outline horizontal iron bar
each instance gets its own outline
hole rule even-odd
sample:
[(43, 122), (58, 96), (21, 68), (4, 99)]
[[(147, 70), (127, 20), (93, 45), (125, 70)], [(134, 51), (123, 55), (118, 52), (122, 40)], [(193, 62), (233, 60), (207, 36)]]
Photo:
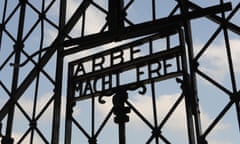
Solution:
[(112, 48), (108, 50), (102, 51), (93, 55), (88, 56), (74, 61), (71, 61), (69, 64), (69, 66), (72, 66), (78, 64), (80, 62), (85, 62), (92, 59), (94, 57), (107, 55), (115, 51), (124, 50), (129, 49), (131, 47), (135, 47), (140, 46), (151, 41), (157, 40), (162, 38), (166, 38), (168, 36), (172, 35), (177, 34), (178, 31), (176, 30), (174, 31), (173, 31), (167, 35), (157, 34), (152, 35), (136, 40), (132, 42), (128, 43), (115, 47)]
[[(215, 15), (210, 15), (206, 16), (207, 18), (218, 24), (220, 24), (224, 23), (229, 30), (231, 30), (231, 31), (236, 33), (240, 35), (240, 27), (232, 23), (227, 21), (227, 20), (224, 19), (219, 16)], [(192, 9), (197, 9), (195, 10), (203, 9), (203, 8), (193, 3), (194, 2), (187, 1), (188, 7)]]
[[(75, 53), (83, 50), (88, 48), (95, 47), (99, 45), (118, 40), (118, 41), (146, 35), (156, 33), (166, 33), (172, 29), (175, 29), (182, 25), (185, 20), (188, 19), (193, 19), (206, 16), (212, 15), (220, 12), (227, 11), (232, 9), (231, 3), (226, 3), (224, 4), (196, 10), (190, 12), (186, 15), (176, 15), (160, 19), (153, 21), (143, 23), (132, 26), (126, 27), (120, 30), (120, 33), (115, 34), (110, 31), (105, 32), (98, 34), (89, 35), (84, 37), (75, 38), (70, 40), (66, 40), (63, 45), (67, 47), (75, 46), (74, 48), (70, 48), (66, 50), (64, 54), (67, 55)], [(78, 47), (76, 47), (77, 44)]]
[[(73, 54), (80, 51), (85, 50), (89, 48), (95, 47), (100, 45), (112, 42), (115, 40), (115, 37), (111, 32), (107, 31), (109, 32), (105, 32), (98, 34), (91, 35), (79, 38), (74, 39), (67, 41), (64, 42), (64, 46), (74, 46), (74, 47), (66, 49), (65, 48), (64, 55), (68, 55)], [(166, 28), (156, 28), (159, 30), (155, 32), (158, 33), (159, 37), (165, 36), (172, 33), (176, 32), (176, 28), (178, 28), (181, 26), (178, 24), (172, 24), (175, 25), (168, 28), (170, 29), (166, 30)], [(158, 31), (161, 31), (161, 33), (160, 35)]]

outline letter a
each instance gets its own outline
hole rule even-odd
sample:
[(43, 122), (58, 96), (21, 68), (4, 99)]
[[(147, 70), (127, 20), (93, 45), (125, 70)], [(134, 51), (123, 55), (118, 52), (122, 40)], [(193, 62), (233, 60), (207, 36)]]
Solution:
[(82, 63), (79, 63), (77, 66), (74, 76), (78, 76), (86, 74), (84, 67)]

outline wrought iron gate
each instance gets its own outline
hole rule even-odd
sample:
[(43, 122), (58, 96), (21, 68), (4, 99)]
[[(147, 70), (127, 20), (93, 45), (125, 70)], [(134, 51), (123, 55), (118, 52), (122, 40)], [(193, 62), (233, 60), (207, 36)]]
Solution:
[[(239, 13), (240, 3), (234, 0), (227, 2), (216, 0), (210, 2), (175, 0), (165, 2), (154, 0), (40, 0), (0, 0), (0, 100), (1, 144), (26, 143), (50, 143), (54, 144), (87, 143), (93, 144), (100, 143), (157, 143), (195, 143), (200, 144), (215, 143), (211, 138), (217, 128), (224, 127), (220, 120), (228, 119), (232, 124), (232, 134), (229, 139), (234, 138), (234, 142), (239, 140), (240, 121), (239, 70), (238, 53), (240, 28), (239, 23), (240, 14)], [(213, 113), (210, 118), (204, 115), (203, 110)], [(205, 36), (199, 37), (201, 44), (195, 40), (201, 35)], [(218, 74), (224, 71), (224, 77)], [(223, 64), (226, 69), (219, 69)], [(181, 130), (177, 131), (178, 126)]]

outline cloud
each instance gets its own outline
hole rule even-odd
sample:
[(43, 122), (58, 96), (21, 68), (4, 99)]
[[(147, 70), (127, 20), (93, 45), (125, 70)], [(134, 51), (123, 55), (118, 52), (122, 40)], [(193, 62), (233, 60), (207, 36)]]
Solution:
[[(102, 28), (106, 21), (106, 15), (91, 4), (90, 5), (86, 10), (85, 28), (84, 31), (86, 35), (100, 32), (101, 28)], [(71, 18), (75, 11), (81, 3), (75, 0), (69, 0), (67, 4), (67, 19), (68, 21), (70, 17)], [(75, 37), (79, 37), (81, 36), (82, 22), (82, 17), (77, 24), (76, 24), (71, 32), (71, 36)], [(104, 1), (100, 1), (99, 5), (103, 5), (102, 2)]]
[[(36, 136), (36, 132), (35, 131), (35, 135), (33, 139), (33, 143), (36, 144), (42, 144), (43, 143), (42, 139), (38, 136)], [(13, 133), (14, 141), (14, 143), (18, 142), (22, 136), (22, 133)], [(21, 142), (23, 143), (30, 143), (30, 132), (27, 137)]]
[[(86, 19), (85, 30), (84, 30), (86, 35), (100, 32), (100, 31), (102, 27), (106, 21), (106, 15), (102, 14), (100, 11), (93, 6), (91, 5), (87, 8), (86, 13)], [(117, 43), (110, 43), (94, 49), (86, 50), (76, 53), (66, 57), (66, 61), (69, 62), (74, 60), (79, 59), (103, 50), (118, 45)], [(69, 0), (67, 4), (67, 19), (69, 19), (75, 11), (80, 4), (77, 0)], [(74, 27), (70, 33), (72, 37), (80, 37), (81, 35), (82, 23), (82, 19), (79, 20), (79, 21)], [(100, 0), (95, 3), (97, 3), (102, 6), (104, 6), (104, 0)]]
[[(31, 115), (33, 112), (33, 98), (31, 97), (22, 96), (19, 100), (19, 103), (26, 113), (29, 114), (30, 118), (31, 116)], [(49, 93), (45, 94), (42, 96), (38, 98), (37, 107), (37, 111), (39, 112), (47, 102), (49, 100), (53, 93)], [(20, 117), (20, 115), (16, 115), (16, 117)], [(49, 113), (48, 115), (50, 116), (51, 114)], [(21, 113), (16, 113), (19, 114)]]
[(210, 144), (234, 144), (232, 143), (227, 141), (219, 140), (211, 139), (207, 142)]
[[(173, 139), (184, 139), (184, 138), (187, 134), (186, 116), (184, 99), (179, 105), (176, 110), (167, 122), (163, 128), (163, 133), (168, 133), (170, 137), (176, 137)], [(152, 100), (150, 96), (133, 96), (130, 101), (135, 107), (147, 120), (153, 124), (153, 119)], [(168, 94), (166, 95), (162, 95), (158, 97), (157, 97), (156, 101), (157, 107), (157, 111), (159, 121), (162, 120), (171, 107), (175, 102), (179, 96), (179, 94)], [(145, 132), (146, 132), (146, 127), (136, 114), (131, 110), (131, 113), (129, 114), (130, 120), (129, 129), (134, 129), (134, 131)], [(230, 128), (230, 124), (221, 122), (214, 128), (214, 136), (210, 136), (208, 139), (210, 144), (218, 142), (220, 141), (215, 140), (213, 139), (220, 136), (217, 135), (222, 133)], [(100, 114), (103, 118), (106, 114), (108, 110), (109, 111), (110, 110), (112, 106), (111, 97), (103, 97), (105, 98), (103, 99), (107, 101), (106, 103), (102, 105), (98, 104), (97, 107), (97, 111), (102, 114)], [(210, 124), (213, 120), (206, 111), (201, 111), (201, 118), (202, 126), (205, 128), (210, 125)], [(227, 144), (227, 140), (225, 143)]]
[[(101, 28), (102, 28), (106, 21), (106, 15), (100, 11), (95, 7), (92, 4), (87, 8), (86, 13), (85, 33), (87, 35), (100, 32)], [(58, 33), (58, 30), (53, 27), (49, 26), (51, 25), (46, 25), (45, 30), (45, 41), (44, 45), (49, 46), (53, 41), (56, 37)], [(79, 0), (69, 0), (67, 1), (66, 20), (66, 24), (75, 12), (77, 8), (81, 5), (82, 2), (79, 2)], [(47, 13), (47, 17), (50, 18), (55, 25), (58, 25), (58, 20), (56, 20), (56, 17), (59, 17), (59, 1), (56, 1)], [(75, 25), (69, 34), (72, 37), (79, 37), (81, 36), (82, 22), (82, 18), (80, 18), (80, 19)], [(105, 0), (99, 0), (97, 3), (102, 6), (105, 6)], [(45, 25), (47, 23), (46, 21)]]
[(45, 39), (45, 44), (43, 44), (47, 46), (46, 47), (50, 46), (52, 42), (56, 39), (58, 33), (57, 32), (57, 31), (51, 28), (47, 28), (46, 30)]
[[(51, 130), (52, 125), (53, 111), (53, 101), (37, 122), (37, 126), (43, 134), (49, 140), (50, 140), (51, 134), (52, 128)], [(19, 110), (16, 110), (14, 120), (15, 118), (13, 130), (14, 131), (13, 136), (15, 140), (16, 143), (23, 135), (29, 127), (29, 122), (23, 115)], [(24, 96), (19, 99), (19, 103), (29, 116), (31, 119), (32, 115), (31, 115), (33, 112), (33, 99), (30, 97), (26, 97)], [(37, 103), (37, 111), (36, 115), (40, 114), (39, 113), (46, 104), (50, 99), (53, 95), (53, 93), (47, 93), (39, 97)], [(61, 115), (61, 120), (63, 123), (65, 119), (66, 101), (65, 96), (62, 96)], [(34, 144), (43, 143), (40, 141), (42, 141), (37, 132), (35, 130), (34, 135)], [(30, 139), (30, 132), (26, 138), (25, 138), (23, 142), (25, 143), (29, 143)], [(21, 125), (18, 124), (21, 123)]]
[[(223, 81), (225, 77), (229, 75), (229, 71), (228, 60), (225, 43), (224, 41), (218, 41), (210, 46), (203, 55), (200, 60), (200, 69), (205, 72), (219, 80), (222, 81)], [(238, 58), (239, 60), (240, 50), (240, 39), (230, 39), (229, 42), (230, 42), (232, 58), (234, 67), (235, 73), (240, 73), (240, 69), (239, 65), (240, 65)], [(200, 49), (200, 48), (202, 44), (197, 43), (195, 46), (196, 49)]]
[[(23, 96), (20, 100), (19, 98), (19, 103), (23, 108), (29, 115), (32, 114), (33, 110), (33, 98), (29, 97), (27, 97)], [(51, 98), (53, 95), (54, 94), (50, 92), (45, 94), (41, 96), (40, 95), (37, 101), (37, 114), (39, 113)], [(42, 121), (50, 122), (48, 121), (52, 118), (52, 114), (53, 104), (49, 104), (51, 105), (48, 107), (48, 111), (47, 109), (44, 114), (46, 118), (50, 118), (49, 119), (45, 119)], [(65, 96), (62, 96), (62, 102), (61, 113), (65, 113), (66, 105), (66, 101)], [(17, 118), (21, 116), (20, 115), (16, 115), (17, 119), (19, 119)], [(64, 115), (61, 116), (64, 117)]]
[[(23, 134), (24, 133), (13, 132), (14, 144), (18, 142), (20, 142), (18, 141), (22, 138)], [(43, 144), (43, 141), (40, 137), (40, 135), (39, 137), (35, 131), (35, 134), (33, 138), (33, 144)], [(30, 138), (31, 132), (30, 132), (21, 143), (25, 143), (29, 144), (30, 142)], [(0, 138), (0, 141), (2, 141), (2, 138)]]
[(80, 51), (80, 52), (75, 53), (71, 55), (69, 55), (65, 58), (66, 62), (70, 62), (78, 59), (84, 58), (84, 57), (92, 55), (105, 50), (109, 50), (110, 49), (123, 44), (127, 42), (128, 41), (122, 41), (120, 42), (114, 42), (108, 43), (104, 45), (101, 45), (101, 46), (89, 49)]
[[(149, 96), (135, 96), (133, 100), (131, 100), (131, 101), (141, 113), (145, 114), (144, 115), (149, 121), (153, 123), (153, 117), (152, 102), (152, 98)], [(156, 98), (157, 111), (158, 119), (163, 119), (163, 118), (169, 110), (170, 108), (176, 100), (179, 95), (178, 94), (174, 94), (170, 95), (162, 95)], [(185, 129), (184, 125), (185, 121), (184, 103), (181, 103), (172, 116), (169, 120), (169, 124), (166, 125), (169, 130), (176, 131), (183, 130)], [(133, 121), (137, 119), (136, 115), (134, 115), (134, 116), (132, 119)], [(178, 121), (178, 123), (175, 122)]]
[[(202, 110), (201, 109), (201, 113), (202, 127), (204, 131), (213, 121), (213, 118), (210, 117), (208, 113)], [(230, 124), (226, 123), (221, 123), (221, 122), (217, 124), (214, 129), (216, 131), (223, 131), (229, 128), (230, 128)]]

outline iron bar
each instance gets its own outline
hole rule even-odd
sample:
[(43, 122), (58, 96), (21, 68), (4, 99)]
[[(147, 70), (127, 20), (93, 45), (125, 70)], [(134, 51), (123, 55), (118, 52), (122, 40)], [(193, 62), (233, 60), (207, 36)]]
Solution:
[(159, 130), (162, 129), (162, 128), (165, 124), (176, 109), (177, 107), (180, 103), (184, 97), (184, 96), (182, 93), (180, 96), (171, 108), (168, 112), (164, 118), (161, 122), (158, 128)]
[(54, 99), (54, 96), (52, 96), (48, 102), (44, 105), (42, 109), (38, 114), (35, 119), (37, 120), (41, 119), (40, 118), (50, 105)]
[[(236, 110), (238, 123), (239, 131), (240, 133), (240, 101), (239, 100), (235, 102)], [(238, 96), (239, 98), (239, 95)]]
[(16, 43), (17, 41), (12, 34), (5, 29), (3, 29), (6, 34), (12, 41)]
[[(91, 139), (91, 136), (83, 129), (85, 128), (81, 128), (83, 127), (73, 118), (72, 117), (72, 121), (77, 127), (84, 135), (86, 138)], [(71, 140), (71, 137), (70, 138)]]
[(56, 73), (56, 81), (55, 88), (54, 93), (55, 91), (54, 99), (53, 114), (52, 137), (51, 144), (59, 144), (60, 125), (61, 113), (61, 106), (62, 90), (63, 72), (63, 68), (64, 60), (63, 51), (64, 47), (60, 45), (64, 40), (64, 33), (60, 30), (64, 29), (66, 18), (66, 13), (67, 1), (65, 0), (61, 0), (60, 7), (60, 16), (61, 16), (59, 20), (59, 39), (56, 45), (58, 45), (57, 52)]
[[(199, 59), (209, 46), (214, 40), (216, 37), (221, 31), (222, 27), (220, 26), (209, 39), (208, 41), (200, 51), (195, 57), (196, 62), (198, 59)], [(224, 22), (225, 24), (230, 22), (227, 21), (231, 21), (230, 20), (238, 10), (240, 7), (240, 2), (239, 5), (235, 8), (234, 8), (228, 17), (227, 17), (225, 22)], [(229, 29), (232, 29), (227, 25), (225, 26)], [(240, 29), (239, 30), (240, 32)]]
[[(185, 99), (186, 115), (187, 125), (188, 133), (188, 137), (189, 143), (193, 144), (197, 143), (195, 141), (196, 135), (194, 129), (193, 111), (193, 107), (192, 105), (196, 103), (192, 103), (191, 97), (193, 97), (193, 88), (190, 86), (192, 85), (189, 76), (188, 64), (187, 59), (187, 52), (190, 53), (184, 48), (183, 49), (183, 55), (182, 59), (183, 65), (182, 63), (183, 73), (183, 82), (182, 86), (183, 94)], [(185, 23), (184, 32), (180, 30), (180, 35), (179, 40), (180, 38), (180, 44), (184, 47), (185, 47), (185, 41), (187, 44), (188, 42), (187, 47), (189, 50), (190, 48), (189, 42), (191, 42), (191, 39), (188, 39), (189, 37), (189, 32), (191, 31), (186, 30), (185, 26), (186, 27), (188, 28)], [(179, 5), (183, 14), (186, 13), (187, 10), (182, 1), (181, 2), (180, 0)], [(191, 57), (191, 54), (189, 54), (188, 53), (189, 57)], [(184, 33), (185, 35), (185, 37), (184, 37)], [(186, 38), (187, 40), (184, 39)]]
[[(52, 79), (54, 78), (50, 78), (52, 77), (42, 68), (41, 70), (40, 68), (40, 72), (45, 75), (46, 78), (54, 85), (56, 82)], [(36, 66), (38, 66), (38, 63), (33, 60), (33, 58), (28, 55), (26, 51), (25, 53), (25, 50), (22, 50), (22, 54), (24, 54), (28, 59), (30, 61)], [(16, 64), (13, 64), (14, 67), (19, 67), (17, 66), (21, 67), (23, 65), (19, 64), (20, 65)]]
[(232, 106), (234, 103), (234, 101), (230, 101), (219, 114), (213, 121), (210, 125), (211, 126), (208, 126), (207, 130), (203, 133), (202, 137), (205, 138), (206, 138), (206, 137), (216, 125), (223, 117), (226, 113)]
[[(9, 102), (10, 102), (9, 108), (7, 113), (8, 113), (7, 121), (6, 134), (3, 138), (2, 141), (3, 144), (13, 144), (14, 140), (12, 137), (13, 120), (14, 116), (16, 99), (15, 92), (18, 86), (19, 77), (19, 73), (20, 69), (18, 67), (14, 67), (13, 69), (13, 73), (12, 86), (11, 94)], [(21, 51), (24, 47), (23, 43), (22, 42), (23, 33), (25, 20), (26, 4), (27, 3), (22, 2), (20, 7), (19, 24), (17, 38), (17, 42), (14, 46), (15, 51), (16, 50), (14, 63), (17, 64), (19, 64), (21, 59)]]
[(91, 98), (91, 139), (88, 140), (90, 141), (89, 144), (96, 144), (96, 140), (97, 142), (95, 135), (95, 112), (96, 114), (95, 107), (95, 98), (93, 95)]
[(82, 22), (81, 35), (83, 37), (85, 33), (85, 26), (86, 16), (86, 12), (84, 12), (82, 18)]
[[(221, 23), (225, 23), (227, 28), (233, 32), (239, 34), (240, 34), (240, 27), (230, 22), (226, 19), (222, 19), (221, 17), (211, 14), (210, 15), (206, 15), (206, 17), (216, 23), (221, 25)], [(194, 9), (204, 9), (199, 6), (190, 1), (187, 1), (186, 4), (187, 4), (189, 8)], [(240, 4), (238, 4), (236, 8), (234, 8), (236, 9), (231, 12), (234, 13), (240, 8)]]
[(98, 136), (106, 124), (108, 120), (109, 120), (113, 113), (113, 109), (112, 108), (106, 117), (103, 122), (100, 126), (99, 128), (96, 132), (95, 136), (93, 137), (98, 137)]
[[(156, 93), (155, 89), (155, 85), (153, 81), (151, 83), (152, 99), (153, 112), (154, 126), (155, 127), (159, 126), (158, 125), (157, 110), (156, 101), (156, 97), (155, 93)], [(159, 144), (159, 139), (157, 135), (155, 136), (156, 144)]]
[(18, 141), (18, 143), (22, 143), (22, 141), (26, 138), (28, 134), (31, 130), (29, 127), (28, 129), (22, 136)]
[[(137, 37), (158, 32), (163, 33), (169, 32), (169, 30), (174, 29), (175, 29), (180, 26), (183, 25), (184, 16), (182, 15), (175, 15), (166, 18), (158, 19), (154, 21), (148, 22), (143, 23), (132, 26), (126, 27), (122, 29), (120, 29), (120, 32), (116, 34), (109, 32), (109, 31), (98, 34), (95, 34), (83, 37), (71, 39), (72, 40), (67, 40), (64, 42), (64, 46), (67, 47), (78, 45), (77, 47), (65, 50), (65, 55), (69, 55), (86, 49), (89, 48), (95, 47), (103, 44), (111, 42), (117, 39), (118, 40), (131, 39), (129, 38)], [(208, 15), (214, 14), (218, 12), (230, 10), (232, 5), (228, 3), (223, 6), (217, 6), (211, 7), (197, 11), (189, 12), (187, 13), (186, 18), (191, 19), (202, 17)]]
[[(35, 127), (37, 126), (37, 120), (35, 119), (36, 115), (36, 112), (38, 100), (39, 87), (40, 77), (40, 73), (36, 76), (35, 89), (33, 101), (33, 106), (32, 119), (29, 121), (30, 125), (31, 132), (30, 139), (30, 143), (33, 143), (35, 133), (34, 128)], [(42, 51), (44, 38), (44, 23), (43, 21), (39, 19), (33, 26), (29, 32), (30, 33), (26, 34), (26, 37), (29, 37), (27, 36), (29, 34), (30, 35), (33, 30), (37, 25), (39, 22), (41, 26), (40, 30), (41, 29), (40, 35), (40, 39), (39, 50), (40, 51)], [(45, 2), (42, 2), (42, 13), (43, 11), (45, 6)], [(40, 52), (38, 55), (38, 61), (39, 61), (42, 55), (42, 53)]]
[(218, 88), (224, 92), (228, 95), (230, 95), (228, 96), (232, 95), (232, 92), (230, 91), (226, 88), (214, 80), (210, 77), (208, 76), (198, 69), (196, 72), (198, 73), (196, 74), (198, 74), (209, 82), (211, 83)]
[[(226, 24), (224, 23), (221, 24), (223, 28), (224, 38), (226, 46), (226, 51), (228, 60), (229, 72), (231, 80), (233, 94), (234, 93), (236, 94), (238, 90), (237, 89), (236, 77), (235, 76), (233, 62), (231, 49), (230, 42), (230, 40)], [(238, 122), (238, 126), (240, 131), (240, 117), (239, 102), (236, 101), (235, 103), (237, 116)], [(223, 11), (222, 14), (222, 19), (226, 19), (225, 13)], [(220, 0), (220, 3), (223, 4), (223, 0)]]
[(124, 105), (127, 100), (128, 96), (128, 92), (127, 94), (126, 90), (120, 89), (113, 97), (113, 113), (117, 116), (115, 117), (114, 118), (114, 122), (118, 124), (119, 128), (118, 127), (119, 133), (119, 144), (126, 144), (126, 130), (125, 125), (129, 120), (129, 116), (127, 116), (127, 113), (130, 113), (130, 108), (125, 106)]
[[(154, 124), (155, 126), (153, 127), (157, 127), (158, 123), (157, 109), (156, 98), (156, 94), (154, 81), (153, 81), (149, 84), (151, 85), (152, 97), (153, 114)], [(152, 55), (153, 51), (153, 46), (152, 39), (149, 44), (150, 52)], [(155, 137), (156, 141), (156, 144), (159, 144), (159, 140), (157, 136)], [(153, 4), (155, 8), (155, 1), (153, 1), (154, 4)], [(154, 17), (155, 19), (155, 16)], [(149, 68), (150, 70), (150, 67)]]
[[(1, 58), (0, 71), (3, 76), (6, 70), (12, 69), (12, 76), (0, 81), (0, 93), (6, 95), (0, 110), (0, 135), (3, 144), (13, 144), (14, 133), (15, 119), (18, 113), (29, 125), (24, 130), (16, 143), (33, 143), (39, 138), (42, 143), (60, 144), (61, 103), (64, 74), (64, 57), (112, 42), (132, 39), (132, 42), (107, 50), (103, 50), (95, 55), (85, 56), (79, 60), (69, 63), (68, 68), (67, 95), (65, 129), (61, 129), (65, 135), (64, 143), (69, 144), (78, 142), (82, 143), (82, 138), (90, 144), (97, 144), (97, 140), (104, 137), (104, 131), (114, 113), (114, 119), (118, 126), (118, 138), (119, 144), (126, 144), (127, 129), (126, 124), (129, 120), (128, 114), (131, 110), (151, 133), (150, 137), (146, 140), (146, 144), (155, 143), (172, 143), (168, 137), (167, 133), (162, 134), (163, 127), (170, 122), (170, 118), (174, 116), (174, 112), (178, 109), (181, 102), (185, 97), (186, 126), (189, 144), (207, 144), (207, 138), (234, 105), (236, 109), (238, 127), (240, 131), (240, 112), (239, 93), (233, 58), (233, 52), (231, 48), (231, 36), (229, 32), (240, 36), (240, 28), (238, 24), (234, 23), (240, 9), (240, 3), (238, 2), (228, 16), (224, 13), (232, 8), (231, 4), (221, 0), (219, 5), (204, 8), (188, 0), (173, 0), (174, 6), (167, 17), (158, 19), (159, 6), (156, 0), (145, 1), (150, 7), (147, 14), (148, 19), (141, 23), (133, 21), (131, 12), (140, 5), (134, 0), (103, 0), (102, 2), (90, 0), (80, 0), (75, 11), (66, 23), (67, 0), (51, 0), (47, 2), (43, 0), (35, 3), (29, 0), (10, 1), (2, 0), (0, 8), (1, 13), (0, 30), (0, 51), (3, 56), (7, 50), (6, 57)], [(198, 95), (197, 74), (213, 86), (214, 90), (221, 90), (230, 100), (221, 110), (202, 134)], [(228, 88), (228, 84), (220, 83), (203, 71), (199, 61), (205, 58), (203, 54), (208, 54), (208, 50), (221, 32), (223, 33), (229, 77), (231, 88)], [(159, 81), (166, 80), (176, 77), (177, 81), (181, 83), (182, 93), (168, 110), (162, 120), (158, 121), (157, 98)], [(190, 21), (196, 18), (203, 18), (217, 26), (217, 30), (212, 33), (205, 44), (195, 56), (193, 52), (193, 38)], [(152, 111), (153, 123), (138, 109), (128, 101), (128, 95), (127, 90), (136, 90), (142, 88), (138, 93), (144, 96), (149, 88), (151, 95), (151, 104), (148, 108)], [(90, 101), (90, 119), (89, 124), (91, 129), (85, 129), (85, 125), (79, 122), (73, 115), (75, 105), (82, 100)], [(113, 106), (106, 115), (99, 125), (95, 125), (98, 120), (96, 98), (102, 103), (105, 95), (112, 96)], [(86, 27), (90, 26), (88, 20), (91, 16), (92, 9), (101, 13), (107, 19), (102, 19), (101, 31), (88, 35)], [(40, 107), (40, 90), (45, 89), (42, 83), (46, 81), (55, 90)], [(24, 50), (24, 44), (28, 44), (34, 37), (35, 32), (40, 32), (38, 50), (30, 54), (34, 47), (28, 46), (31, 51)], [(38, 126), (51, 108), (53, 110), (50, 117), (51, 123), (50, 131), (46, 132)], [(47, 42), (45, 38), (48, 28), (58, 31), (57, 37), (44, 49), (43, 45)], [(78, 65), (93, 62), (93, 71), (88, 71), (78, 75), (75, 70)], [(120, 75), (133, 70), (137, 72), (136, 76), (125, 84)], [(155, 60), (159, 65), (157, 73), (146, 73), (147, 78), (140, 77), (140, 68), (145, 68), (146, 72), (155, 72), (151, 67)], [(26, 107), (22, 102), (27, 96), (29, 91), (33, 99), (31, 103), (33, 107)], [(135, 58), (131, 52), (134, 51), (133, 47), (138, 49), (141, 54), (149, 51), (150, 55)], [(168, 73), (164, 66), (168, 64), (167, 60), (174, 61), (172, 69), (176, 68), (176, 72)], [(80, 34), (76, 37), (71, 36), (71, 31), (81, 22)], [(97, 65), (96, 59), (100, 57), (105, 61), (110, 60), (110, 66)], [(83, 136), (76, 139), (72, 136), (74, 126)], [(176, 40), (175, 35), (179, 35), (180, 45), (172, 47), (172, 38)], [(93, 92), (89, 94), (83, 85), (94, 84)], [(158, 51), (158, 47), (162, 40), (166, 43), (166, 49)], [(125, 52), (130, 52), (126, 61), (122, 57)], [(11, 28), (16, 19), (18, 26), (12, 30)], [(23, 74), (29, 66), (33, 66), (26, 75)], [(52, 17), (52, 10), (57, 12), (57, 17)], [(9, 50), (10, 44), (14, 44), (14, 50)], [(54, 72), (48, 70), (48, 66), (53, 66)], [(21, 62), (22, 55), (27, 59)], [(34, 18), (27, 24), (29, 17)], [(50, 63), (54, 57), (55, 64)], [(156, 74), (160, 77), (155, 77), (150, 74)], [(8, 78), (12, 78), (10, 82), (6, 82)], [(83, 83), (84, 79), (91, 82)], [(149, 49), (144, 47), (149, 43)], [(120, 52), (120, 57), (114, 57)], [(98, 84), (103, 86), (98, 90)], [(102, 4), (108, 5), (106, 9)], [(6, 129), (4, 135), (2, 128)]]
[[(59, 26), (53, 22), (48, 18), (47, 19), (46, 14), (51, 7), (51, 6), (57, 1), (53, 0), (51, 1), (51, 5), (50, 3), (49, 5), (45, 10), (41, 12), (30, 3), (28, 1), (27, 3), (30, 8), (33, 8), (31, 9), (39, 15), (39, 19), (44, 20), (46, 22), (47, 22), (56, 29), (59, 29)], [(26, 37), (25, 38), (26, 40)]]
[[(30, 121), (31, 119), (21, 106), (17, 101), (16, 104), (16, 105), (21, 112), (22, 112), (26, 119)], [(11, 96), (11, 93), (1, 81), (0, 82), (0, 86), (2, 86), (2, 87), (9, 97)]]
[(67, 95), (66, 106), (66, 110), (65, 127), (65, 135), (64, 144), (71, 144), (72, 127), (72, 119), (73, 107), (75, 104), (72, 100), (74, 96), (73, 89), (72, 85), (71, 84), (72, 79), (73, 75), (72, 76), (73, 69), (70, 67), (68, 67), (68, 74), (69, 72), (68, 79)]
[(196, 55), (195, 59), (196, 63), (199, 59), (207, 49), (210, 45), (216, 38), (217, 36), (221, 31), (221, 27), (219, 27), (209, 39), (207, 42), (197, 55)]
[(25, 36), (22, 41), (25, 42), (29, 37), (30, 36), (37, 26), (37, 24), (38, 26), (41, 21), (40, 17), (33, 25)]
[(94, 6), (98, 9), (105, 14), (108, 14), (108, 11), (103, 8), (96, 3), (97, 2), (91, 1), (91, 4)]
[[(194, 132), (195, 134), (196, 132), (196, 138), (198, 142), (202, 141), (201, 140), (201, 136), (202, 132), (201, 128), (200, 117), (199, 102), (197, 88), (197, 80), (195, 71), (196, 71), (195, 67), (196, 67), (194, 62), (194, 57), (192, 37), (191, 24), (189, 20), (190, 19), (185, 18), (184, 28), (185, 34), (185, 39), (187, 47), (189, 66), (189, 78), (186, 74), (185, 77), (186, 77), (184, 80), (185, 84), (188, 85), (185, 90), (186, 105), (190, 105), (186, 107), (192, 110), (188, 111), (187, 109), (189, 115), (188, 117), (188, 121), (192, 121), (194, 124), (194, 126), (195, 127), (190, 126), (190, 128), (192, 127), (192, 130), (191, 130), (189, 136), (194, 136)], [(179, 0), (179, 4), (181, 9), (181, 13), (184, 15), (187, 15), (189, 9), (186, 4), (184, 0)], [(193, 143), (195, 143), (195, 138), (193, 137), (192, 137), (190, 142)], [(184, 72), (187, 73), (187, 70)], [(195, 132), (193, 131), (191, 131), (194, 130), (195, 128)], [(192, 117), (193, 115), (194, 119)], [(189, 91), (191, 92), (186, 92)]]
[(110, 33), (114, 35), (118, 36), (120, 31), (124, 28), (124, 21), (123, 23), (124, 15), (124, 0), (109, 0), (109, 10), (107, 18), (109, 29)]
[(7, 0), (4, 1), (4, 6), (3, 10), (2, 14), (3, 12), (2, 17), (2, 19), (0, 23), (0, 51), (1, 53), (2, 39), (3, 31), (4, 27), (4, 23), (6, 15), (7, 9)]
[[(94, 47), (107, 43), (112, 42), (114, 39), (110, 32), (104, 32), (100, 34), (86, 36), (82, 38), (69, 40), (70, 41), (64, 41), (67, 43), (65, 43), (66, 45), (64, 46), (68, 46), (74, 43), (75, 42), (80, 44), (75, 47), (66, 49), (64, 52), (64, 56), (65, 54), (66, 56), (80, 51), (85, 50), (89, 47)], [(163, 29), (160, 34), (158, 31), (158, 33), (154, 35), (159, 35), (159, 37), (162, 37), (164, 35), (170, 34), (175, 32), (176, 27), (180, 25), (176, 24), (173, 24), (175, 25), (173, 27), (169, 27), (169, 30), (172, 30), (170, 31), (166, 31), (166, 28), (163, 32)], [(146, 27), (141, 27), (144, 28)]]
[(1, 71), (4, 67), (14, 55), (15, 53), (15, 51), (11, 52), (11, 53), (2, 64), (1, 66), (0, 64), (0, 69)]
[(35, 129), (39, 136), (40, 136), (41, 140), (43, 140), (45, 144), (50, 144), (47, 140), (46, 138), (40, 130), (36, 127)]
[(153, 21), (156, 20), (156, 1), (154, 0), (152, 0), (152, 17)]
[(6, 19), (4, 23), (1, 24), (5, 24), (4, 25), (8, 23), (17, 11), (21, 6), (21, 3), (19, 3), (12, 11)]
[(130, 108), (132, 111), (136, 113), (136, 115), (140, 117), (143, 121), (149, 128), (154, 129), (154, 125), (153, 127), (152, 125), (139, 111), (128, 101), (126, 101), (126, 103)]

